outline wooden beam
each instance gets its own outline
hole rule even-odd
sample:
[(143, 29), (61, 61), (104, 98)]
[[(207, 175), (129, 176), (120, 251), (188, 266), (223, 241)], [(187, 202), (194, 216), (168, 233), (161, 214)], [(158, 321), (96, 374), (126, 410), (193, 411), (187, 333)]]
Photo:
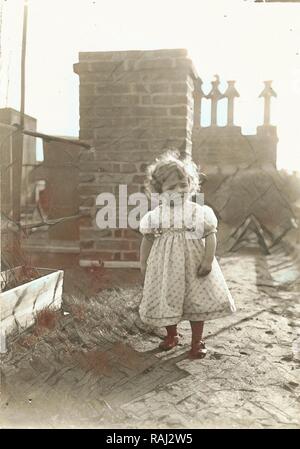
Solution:
[(55, 141), (59, 142), (72, 144), (80, 146), (89, 149), (93, 146), (81, 140), (70, 139), (51, 135), (46, 134), (38, 132), (30, 131), (26, 130), (22, 130), (23, 134), (35, 137), (41, 138), (45, 140), (51, 141)]

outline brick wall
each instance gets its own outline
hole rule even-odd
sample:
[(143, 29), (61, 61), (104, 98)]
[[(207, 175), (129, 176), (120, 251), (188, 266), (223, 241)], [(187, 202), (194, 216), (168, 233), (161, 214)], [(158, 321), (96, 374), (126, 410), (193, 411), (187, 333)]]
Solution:
[(79, 53), (79, 63), (74, 65), (74, 71), (80, 76), (80, 139), (88, 140), (94, 147), (94, 151), (83, 154), (80, 165), (81, 177), (79, 189), (81, 209), (91, 211), (91, 217), (82, 219), (80, 227), (81, 264), (97, 264), (103, 261), (110, 261), (111, 265), (134, 264), (138, 261), (140, 237), (135, 231), (128, 229), (109, 229), (101, 230), (96, 226), (95, 217), (97, 209), (95, 203), (97, 195), (103, 192), (111, 192), (117, 196), (120, 184), (127, 184), (129, 194), (141, 191), (144, 178), (145, 166), (167, 147), (174, 146), (191, 155), (191, 147), (193, 123), (193, 100), (194, 80), (197, 76), (185, 49), (170, 50)]
[(227, 126), (223, 127), (213, 126), (209, 127), (195, 127), (193, 134), (193, 158), (195, 162), (201, 165), (201, 170), (207, 173), (231, 173), (235, 172), (237, 168), (245, 168), (250, 165), (253, 167), (276, 167), (277, 147), (278, 138), (275, 126), (258, 126), (256, 135), (243, 135), (239, 126)]

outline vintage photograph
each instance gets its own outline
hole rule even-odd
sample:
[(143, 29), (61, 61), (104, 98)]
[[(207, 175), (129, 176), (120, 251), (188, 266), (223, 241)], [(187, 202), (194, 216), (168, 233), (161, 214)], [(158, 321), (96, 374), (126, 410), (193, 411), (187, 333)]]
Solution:
[[(188, 429), (300, 429), (300, 1), (219, 0), (0, 0), (0, 202), (1, 206), (0, 345), (0, 429), (181, 429), (182, 442), (190, 443)], [(112, 433), (108, 442), (138, 446), (139, 440), (122, 441), (122, 436)]]

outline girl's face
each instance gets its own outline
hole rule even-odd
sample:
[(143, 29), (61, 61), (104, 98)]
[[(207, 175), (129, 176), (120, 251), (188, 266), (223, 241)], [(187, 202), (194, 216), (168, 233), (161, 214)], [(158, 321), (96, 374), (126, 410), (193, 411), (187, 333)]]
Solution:
[(163, 183), (162, 186), (162, 192), (165, 192), (181, 194), (188, 193), (190, 188), (189, 181), (187, 178), (182, 175), (176, 170), (173, 170)]

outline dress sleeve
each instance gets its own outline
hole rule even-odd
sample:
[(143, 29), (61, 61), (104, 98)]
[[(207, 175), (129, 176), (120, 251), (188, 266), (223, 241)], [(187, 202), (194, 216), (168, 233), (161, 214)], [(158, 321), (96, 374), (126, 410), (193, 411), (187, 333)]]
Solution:
[(204, 237), (207, 237), (209, 234), (217, 232), (218, 222), (217, 218), (213, 210), (208, 206), (204, 206)]
[(149, 240), (154, 238), (155, 228), (155, 221), (153, 211), (148, 211), (142, 218), (139, 225), (139, 232)]

